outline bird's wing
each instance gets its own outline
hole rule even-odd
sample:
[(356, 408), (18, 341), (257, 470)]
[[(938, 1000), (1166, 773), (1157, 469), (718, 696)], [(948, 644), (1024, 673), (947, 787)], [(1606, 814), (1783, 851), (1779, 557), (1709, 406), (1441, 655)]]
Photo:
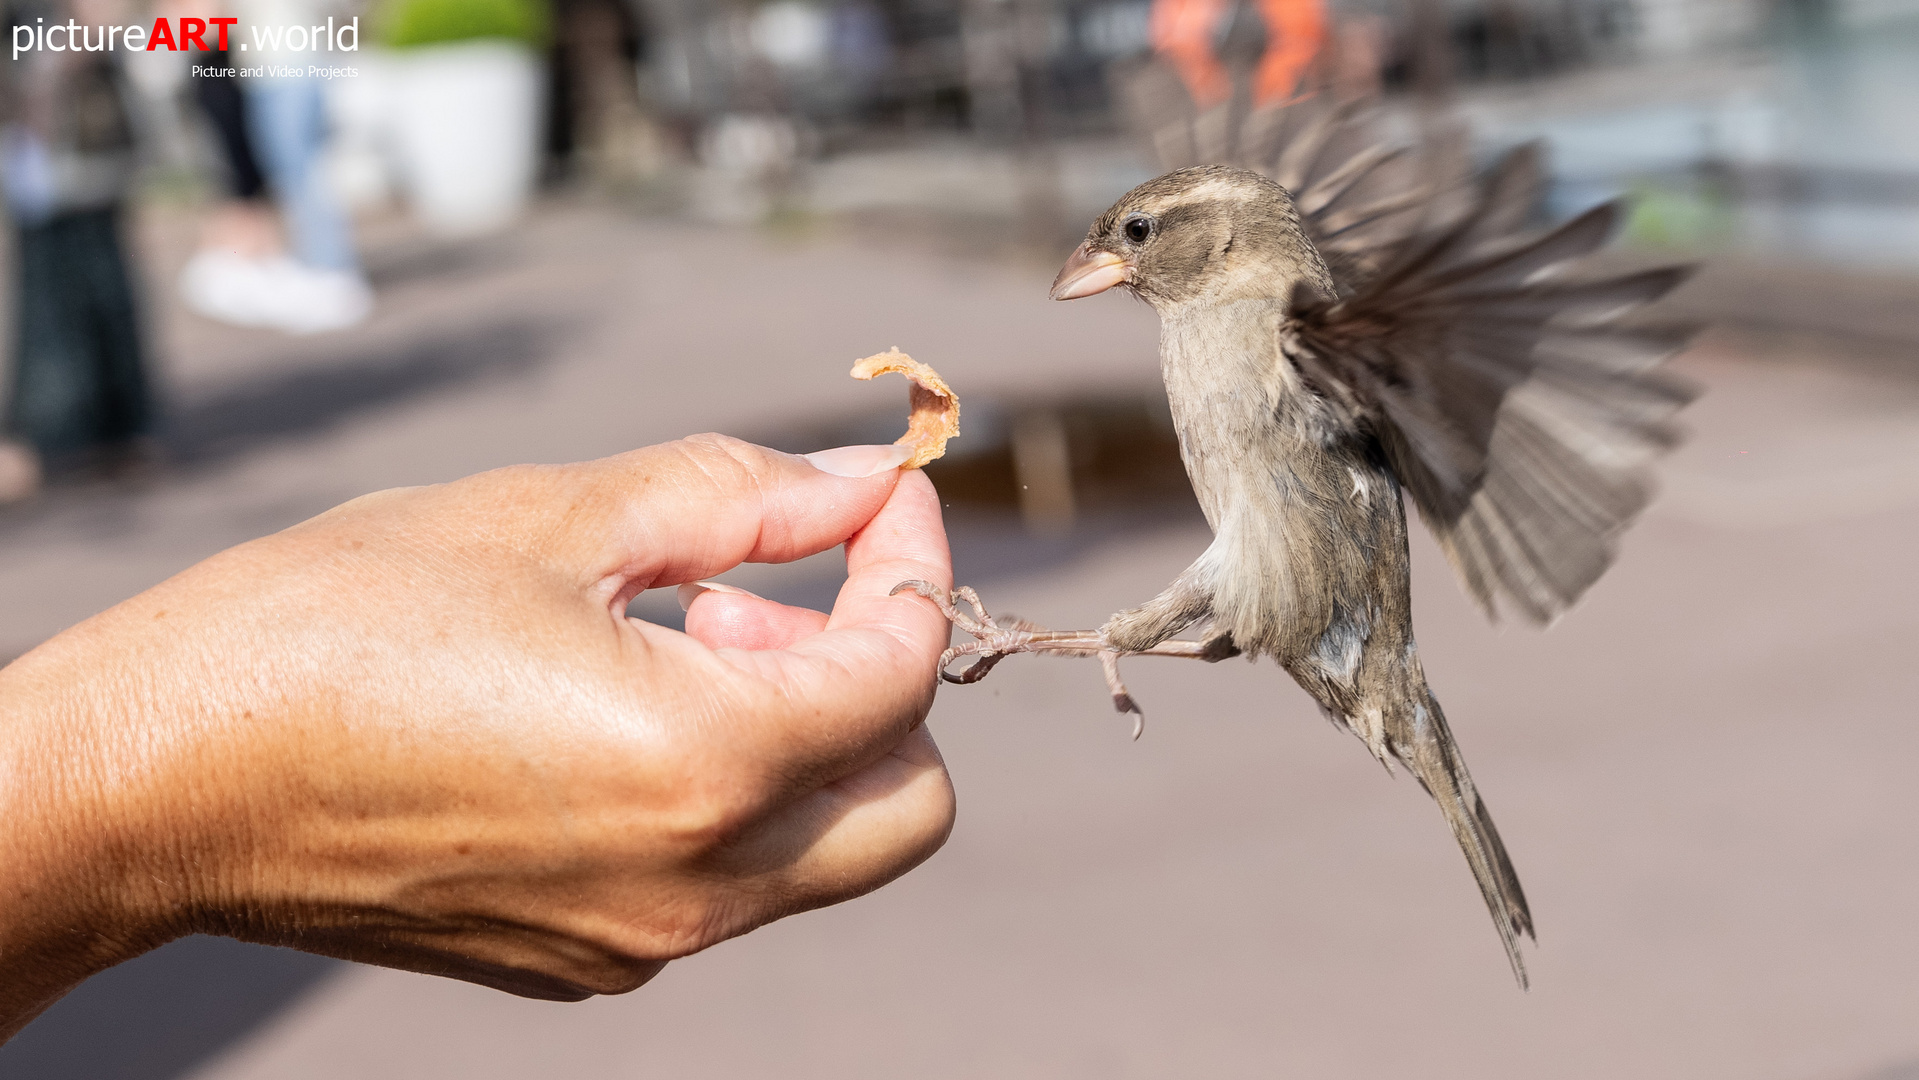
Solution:
[(1617, 203), (1601, 206), (1555, 228), (1526, 232), (1519, 226), (1534, 204), (1539, 175), (1536, 152), (1515, 150), (1468, 191), (1457, 211), (1426, 215), (1420, 224), (1363, 252), (1370, 271), (1334, 298), (1303, 285), (1295, 290), (1281, 338), (1284, 355), (1345, 421), (1376, 432), (1397, 475), (1474, 597), (1493, 615), (1499, 592), (1533, 620), (1547, 622), (1575, 602), (1611, 562), (1616, 538), (1650, 499), (1646, 464), (1677, 441), (1670, 417), (1692, 397), (1686, 387), (1654, 370), (1689, 338), (1689, 330), (1633, 328), (1622, 320), (1684, 280), (1686, 268), (1664, 268), (1613, 276), (1580, 276), (1574, 263), (1606, 243), (1620, 215)]
[[(1362, 100), (1335, 104), (1324, 96), (1291, 105), (1254, 111), (1242, 123), (1237, 152), (1242, 166), (1271, 177), (1293, 196), (1303, 230), (1325, 258), (1342, 293), (1348, 293), (1377, 276), (1400, 244), (1441, 220), (1451, 220), (1464, 211), (1461, 197), (1469, 180), (1463, 131), (1455, 128), (1429, 134), (1416, 142), (1395, 144), (1384, 134), (1382, 116)], [(1520, 223), (1510, 219), (1514, 203), (1503, 203), (1501, 217), (1485, 222), (1485, 233), (1509, 232)], [(1537, 154), (1527, 158), (1535, 173), (1514, 180), (1537, 183)], [(1516, 207), (1523, 218), (1532, 208), (1523, 204)]]

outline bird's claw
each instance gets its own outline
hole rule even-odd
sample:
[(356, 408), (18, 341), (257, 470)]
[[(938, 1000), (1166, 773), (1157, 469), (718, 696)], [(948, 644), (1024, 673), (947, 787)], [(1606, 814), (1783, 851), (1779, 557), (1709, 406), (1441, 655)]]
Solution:
[(1133, 740), (1137, 741), (1143, 735), (1144, 717), (1143, 711), (1127, 689), (1121, 679), (1118, 667), (1119, 654), (1111, 650), (1104, 650), (1099, 653), (1103, 672), (1108, 683), (1115, 709), (1123, 715), (1129, 713), (1134, 716)]
[[(1138, 739), (1143, 731), (1144, 713), (1121, 680), (1118, 668), (1120, 652), (1110, 647), (1098, 632), (1056, 633), (1019, 618), (1007, 617), (1005, 626), (992, 617), (973, 588), (962, 586), (949, 591), (925, 580), (908, 580), (892, 588), (890, 596), (910, 591), (934, 603), (948, 620), (975, 640), (945, 650), (937, 667), (941, 679), (954, 685), (980, 682), (1004, 657), (1021, 652), (1049, 652), (1078, 656), (1099, 656), (1116, 711), (1135, 716), (1133, 739)], [(957, 675), (948, 670), (953, 662), (969, 655), (980, 658)], [(962, 601), (973, 609), (973, 615), (960, 608), (955, 601)]]
[[(933, 602), (950, 622), (976, 640), (967, 644), (950, 648), (942, 655), (938, 668), (940, 676), (944, 681), (957, 684), (971, 684), (985, 677), (999, 661), (1016, 652), (1026, 651), (1033, 634), (1041, 629), (1021, 620), (1009, 620), (1013, 625), (1002, 627), (985, 608), (977, 593), (971, 587), (961, 586), (950, 591), (923, 580), (909, 580), (894, 587), (888, 595), (910, 591)], [(980, 656), (979, 660), (957, 675), (947, 671), (953, 662), (965, 656)], [(970, 615), (955, 602), (964, 601), (975, 613)]]

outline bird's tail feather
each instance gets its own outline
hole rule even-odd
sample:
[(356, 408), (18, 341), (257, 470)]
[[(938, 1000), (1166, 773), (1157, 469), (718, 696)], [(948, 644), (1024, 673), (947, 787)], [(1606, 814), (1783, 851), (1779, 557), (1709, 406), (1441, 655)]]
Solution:
[(1429, 693), (1423, 696), (1425, 717), (1417, 717), (1402, 739), (1395, 739), (1397, 754), (1437, 801), (1468, 862), (1503, 943), (1516, 978), (1522, 989), (1530, 985), (1518, 942), (1519, 936), (1534, 937), (1533, 921), (1524, 893), (1497, 829), (1476, 790), (1462, 756), (1436, 700)]

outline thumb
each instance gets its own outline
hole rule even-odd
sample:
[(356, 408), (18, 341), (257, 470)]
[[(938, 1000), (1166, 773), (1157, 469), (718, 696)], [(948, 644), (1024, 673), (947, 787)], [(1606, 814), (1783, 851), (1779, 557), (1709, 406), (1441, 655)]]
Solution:
[(556, 526), (569, 535), (555, 540), (573, 549), (577, 566), (611, 589), (617, 600), (644, 590), (701, 580), (746, 562), (785, 563), (836, 547), (861, 530), (887, 504), (909, 451), (902, 446), (842, 447), (801, 458), (724, 436), (708, 434), (646, 448), (581, 466), (581, 479)]

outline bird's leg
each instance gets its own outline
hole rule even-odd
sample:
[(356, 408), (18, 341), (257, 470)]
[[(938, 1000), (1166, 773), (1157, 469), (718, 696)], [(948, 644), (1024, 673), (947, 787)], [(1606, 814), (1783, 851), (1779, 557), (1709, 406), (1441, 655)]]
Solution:
[[(1125, 648), (1117, 647), (1103, 631), (1050, 631), (1024, 620), (1011, 619), (1003, 626), (991, 616), (974, 590), (965, 586), (948, 591), (927, 581), (909, 580), (895, 587), (890, 595), (911, 591), (933, 602), (949, 621), (975, 640), (946, 649), (937, 668), (942, 680), (964, 685), (979, 681), (1002, 659), (1016, 653), (1048, 653), (1065, 656), (1099, 658), (1117, 711), (1135, 715), (1135, 739), (1143, 729), (1143, 712), (1122, 682), (1117, 665), (1121, 656), (1161, 656), (1191, 658), (1214, 662), (1240, 654), (1224, 634), (1202, 642), (1167, 640)], [(955, 660), (969, 655), (981, 658), (957, 675), (947, 670)], [(974, 610), (971, 615), (956, 604), (961, 600)]]
[(1143, 652), (1170, 640), (1183, 631), (1211, 616), (1211, 591), (1200, 585), (1198, 567), (1192, 567), (1183, 573), (1158, 595), (1142, 606), (1112, 615), (1100, 629), (1101, 636), (1120, 652)]

